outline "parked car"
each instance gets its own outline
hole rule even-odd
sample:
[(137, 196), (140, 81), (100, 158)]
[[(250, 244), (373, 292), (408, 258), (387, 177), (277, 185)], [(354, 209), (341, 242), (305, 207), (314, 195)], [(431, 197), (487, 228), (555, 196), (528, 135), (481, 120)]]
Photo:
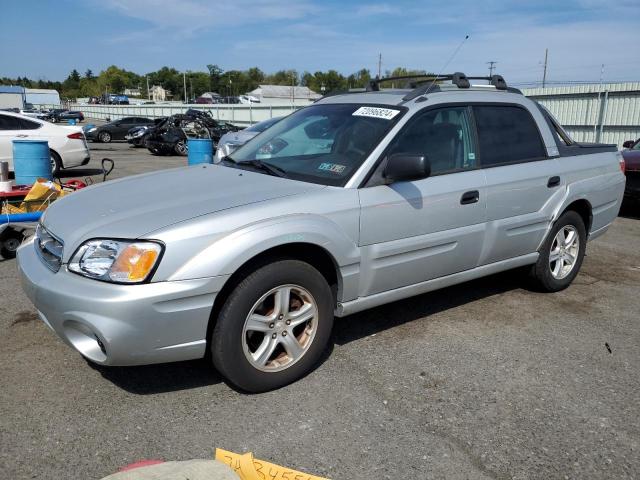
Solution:
[(90, 159), (90, 153), (81, 127), (53, 125), (46, 121), (8, 112), (0, 112), (0, 161), (8, 161), (10, 170), (13, 170), (13, 140), (22, 139), (47, 140), (49, 145), (52, 168), (54, 175), (62, 169), (87, 164)]
[(634, 141), (632, 140), (624, 142), (622, 154), (625, 162), (625, 170), (626, 180), (625, 195), (626, 197), (640, 200), (640, 139)]
[(62, 109), (54, 109), (49, 112), (47, 119), (51, 122), (55, 123), (71, 119), (75, 119), (77, 122), (81, 122), (84, 120), (84, 116), (82, 112), (78, 111), (73, 111)]
[(114, 140), (125, 140), (125, 137), (131, 128), (142, 126), (149, 126), (154, 125), (154, 120), (146, 117), (126, 117), (112, 121), (103, 125), (94, 127), (90, 129), (86, 132), (87, 139), (91, 141), (98, 141), (104, 143), (108, 143)]
[(539, 289), (553, 293), (568, 287), (578, 273), (589, 241), (605, 233), (618, 214), (624, 188), (621, 158), (614, 145), (586, 145), (571, 141), (551, 115), (497, 77), (492, 77), (492, 86), (472, 86), (463, 74), (441, 76), (453, 84), (425, 82), (415, 89), (333, 95), (297, 111), (248, 142), (219, 164), (185, 167), (109, 182), (78, 192), (49, 207), (34, 238), (18, 248), (18, 263), (24, 289), (46, 324), (90, 361), (104, 365), (134, 365), (210, 357), (220, 373), (231, 383), (244, 390), (256, 392), (281, 387), (305, 375), (318, 362), (330, 338), (334, 316), (344, 316), (376, 306), (517, 267), (528, 267)]
[(41, 119), (46, 120), (49, 116), (49, 112), (42, 111), (35, 108), (26, 108), (28, 109), (23, 109), (19, 111), (19, 113), (25, 116)]
[(231, 154), (235, 150), (260, 133), (264, 131), (282, 119), (282, 117), (275, 117), (255, 124), (247, 128), (238, 131), (225, 133), (218, 142), (214, 160), (217, 163), (224, 157)]
[(187, 138), (210, 138), (216, 142), (220, 139), (222, 135), (230, 131), (237, 131), (238, 127), (228, 123), (214, 120), (208, 112), (190, 109), (183, 114), (175, 114), (158, 123), (153, 130), (145, 138), (147, 147), (151, 153), (158, 155), (187, 155), (188, 151)]

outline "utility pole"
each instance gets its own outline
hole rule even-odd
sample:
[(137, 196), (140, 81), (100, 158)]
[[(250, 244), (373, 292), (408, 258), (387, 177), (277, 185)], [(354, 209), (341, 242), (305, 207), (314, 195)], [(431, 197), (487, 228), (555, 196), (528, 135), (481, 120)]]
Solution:
[(381, 73), (382, 57), (381, 53), (379, 53), (378, 66), (377, 79), (381, 78)]
[(146, 80), (147, 88), (148, 100), (151, 100), (151, 97), (149, 87), (149, 82), (148, 75), (146, 75)]
[(186, 79), (186, 74), (187, 73), (183, 72), (183, 79), (184, 97), (184, 102), (185, 104), (188, 103), (187, 98)]
[(543, 73), (542, 88), (545, 88), (546, 84), (547, 65), (548, 59), (548, 48), (546, 48), (545, 51), (545, 56)]
[(491, 77), (495, 68), (495, 64), (497, 64), (497, 62), (495, 61), (487, 61), (489, 62), (485, 62), (489, 65), (489, 77)]

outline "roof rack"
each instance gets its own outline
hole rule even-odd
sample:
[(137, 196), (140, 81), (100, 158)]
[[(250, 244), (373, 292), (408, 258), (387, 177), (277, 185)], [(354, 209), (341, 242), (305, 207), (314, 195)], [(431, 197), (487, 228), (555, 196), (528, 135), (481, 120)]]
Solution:
[(441, 90), (437, 82), (450, 81), (454, 85), (462, 89), (467, 89), (471, 87), (470, 80), (485, 80), (497, 90), (504, 90), (516, 93), (521, 93), (521, 91), (512, 87), (508, 87), (506, 82), (501, 75), (483, 76), (477, 76), (467, 77), (463, 72), (456, 72), (452, 74), (443, 74), (439, 75), (429, 74), (423, 74), (389, 77), (371, 79), (365, 89), (353, 89), (346, 91), (332, 92), (320, 98), (325, 98), (329, 96), (340, 95), (351, 93), (375, 92), (380, 91), (380, 83), (389, 81), (408, 80), (414, 80), (408, 84), (412, 90), (403, 97), (403, 101), (406, 102), (428, 93)]

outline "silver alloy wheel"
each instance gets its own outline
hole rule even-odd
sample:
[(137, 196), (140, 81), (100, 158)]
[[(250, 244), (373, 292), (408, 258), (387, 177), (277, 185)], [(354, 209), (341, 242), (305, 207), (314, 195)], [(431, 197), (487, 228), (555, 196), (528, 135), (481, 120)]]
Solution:
[(552, 243), (549, 258), (549, 263), (552, 275), (555, 279), (560, 280), (568, 276), (572, 271), (576, 263), (580, 246), (579, 234), (576, 228), (572, 225), (564, 225), (557, 233)]
[(179, 141), (176, 145), (175, 149), (178, 154), (183, 156), (188, 154), (188, 150), (187, 143), (184, 141)]
[(288, 368), (301, 359), (313, 342), (317, 330), (318, 316), (318, 309), (316, 301), (310, 293), (302, 287), (297, 285), (283, 285), (272, 289), (261, 297), (253, 306), (245, 322), (242, 333), (243, 350), (247, 359), (254, 368), (267, 372), (276, 372)]

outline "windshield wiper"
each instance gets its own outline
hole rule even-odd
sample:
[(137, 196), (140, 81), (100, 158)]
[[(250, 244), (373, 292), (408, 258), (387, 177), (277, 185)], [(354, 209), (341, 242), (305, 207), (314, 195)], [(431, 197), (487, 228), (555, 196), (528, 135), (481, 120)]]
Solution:
[[(232, 159), (230, 160), (238, 165), (242, 165), (247, 164), (258, 169), (270, 174), (274, 176), (282, 177), (286, 177), (287, 174), (285, 170), (277, 166), (270, 163), (264, 162), (258, 159), (242, 161), (236, 161)], [(230, 157), (225, 157), (228, 159)]]

